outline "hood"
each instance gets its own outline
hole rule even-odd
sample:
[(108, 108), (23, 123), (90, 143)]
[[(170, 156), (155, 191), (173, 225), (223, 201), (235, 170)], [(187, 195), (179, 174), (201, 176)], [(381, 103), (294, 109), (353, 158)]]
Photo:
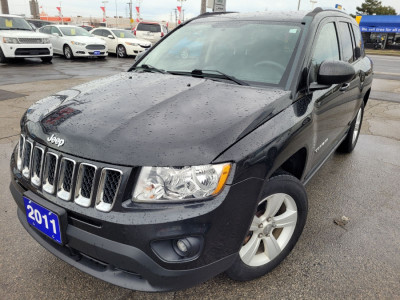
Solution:
[(96, 44), (105, 45), (105, 42), (101, 39), (96, 37), (80, 36), (64, 36), (63, 38), (67, 39), (70, 41), (74, 41), (83, 43), (88, 44)]
[(21, 30), (0, 30), (0, 36), (6, 37), (21, 38), (48, 38), (48, 35), (38, 32), (33, 31)]
[[(205, 79), (157, 73), (124, 73), (97, 80), (57, 94), (39, 101), (28, 110), (22, 121), (23, 130), (39, 142), (59, 151), (88, 159), (120, 165), (137, 166), (145, 165), (152, 166), (176, 166), (208, 164), (214, 160), (219, 154), (283, 109), (291, 104), (290, 93), (282, 90), (242, 86)], [(58, 147), (46, 140), (54, 134), (57, 138), (64, 139), (64, 144)]]

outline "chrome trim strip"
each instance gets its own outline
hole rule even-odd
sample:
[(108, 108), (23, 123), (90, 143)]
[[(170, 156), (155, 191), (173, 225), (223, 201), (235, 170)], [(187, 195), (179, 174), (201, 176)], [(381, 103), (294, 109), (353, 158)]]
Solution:
[[(110, 168), (104, 168), (101, 173), (101, 176), (100, 181), (98, 186), (98, 190), (96, 198), (96, 203), (95, 208), (100, 211), (105, 212), (110, 212), (113, 207), (119, 191), (120, 186), (122, 179), (123, 173), (121, 170)], [(113, 171), (118, 172), (120, 173), (120, 177), (113, 200), (111, 204), (105, 203), (103, 200), (104, 190), (105, 184), (105, 180), (107, 173), (107, 171)]]
[[(58, 189), (57, 196), (61, 199), (66, 201), (70, 201), (73, 188), (74, 178), (75, 173), (76, 161), (73, 160), (65, 157), (64, 156), (61, 160), (60, 164), (58, 180)], [(65, 173), (66, 161), (69, 161), (73, 163), (73, 167), (71, 181), (71, 189), (69, 192), (64, 189), (63, 180), (64, 182)]]
[[(17, 167), (17, 169), (20, 171), (22, 171), (23, 155), (25, 147), (25, 136), (21, 134), (20, 137), (18, 147)], [(22, 141), (22, 150), (21, 147), (21, 139)]]
[[(38, 146), (35, 146), (33, 152), (34, 153), (36, 152), (34, 151), (40, 151), (42, 155), (41, 157), (40, 164), (40, 172), (39, 176), (35, 173), (36, 169), (35, 161), (34, 160), (31, 164), (32, 166), (31, 179), (31, 183), (36, 186), (39, 187), (40, 187), (41, 183), (41, 179), (43, 174), (43, 170), (44, 154), (44, 149)], [(33, 159), (34, 157), (34, 155), (33, 154)]]
[[(58, 167), (58, 162), (59, 156), (56, 154), (51, 152), (47, 152), (46, 156), (45, 165), (45, 173), (43, 177), (44, 178), (43, 183), (43, 190), (48, 193), (52, 195), (55, 191), (56, 175), (57, 175)], [(49, 156), (54, 156), (56, 159), (56, 164), (54, 174), (54, 183), (53, 185), (48, 182), (48, 180)]]
[[(95, 180), (97, 172), (97, 166), (91, 164), (85, 163), (81, 163), (78, 172), (75, 191), (75, 197), (74, 202), (79, 205), (83, 207), (89, 207), (91, 204), (94, 190), (95, 186)], [(81, 193), (82, 184), (84, 173), (84, 167), (89, 167), (94, 168), (94, 174), (92, 184), (92, 186), (89, 198), (84, 197)]]

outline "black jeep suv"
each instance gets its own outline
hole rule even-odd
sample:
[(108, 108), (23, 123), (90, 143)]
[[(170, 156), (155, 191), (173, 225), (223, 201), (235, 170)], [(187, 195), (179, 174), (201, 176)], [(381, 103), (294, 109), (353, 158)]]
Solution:
[(358, 24), (342, 11), (317, 8), (313, 12), (239, 14), (235, 13), (202, 15), (183, 24), (139, 58), (129, 71), (61, 92), (37, 102), (22, 116), (20, 141), (11, 158), (11, 190), (17, 204), (19, 220), (32, 237), (53, 254), (81, 270), (116, 285), (144, 291), (161, 291), (185, 288), (206, 280), (224, 271), (235, 280), (248, 280), (264, 275), (278, 265), (294, 247), (306, 222), (307, 198), (304, 186), (335, 150), (350, 153), (357, 143), (364, 109), (370, 93), (372, 78), (372, 62), (365, 56)]

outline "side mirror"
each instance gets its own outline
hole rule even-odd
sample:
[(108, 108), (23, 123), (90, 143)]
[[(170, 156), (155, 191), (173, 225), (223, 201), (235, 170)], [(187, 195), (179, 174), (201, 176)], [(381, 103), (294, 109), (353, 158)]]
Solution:
[(60, 37), (59, 33), (52, 33), (52, 35), (56, 37)]
[(115, 38), (111, 35), (106, 36), (110, 39), (114, 39)]
[(327, 85), (337, 84), (341, 84), (346, 83), (350, 81), (355, 77), (356, 73), (354, 67), (350, 64), (346, 62), (340, 61), (324, 61), (320, 66), (317, 77), (318, 84)]

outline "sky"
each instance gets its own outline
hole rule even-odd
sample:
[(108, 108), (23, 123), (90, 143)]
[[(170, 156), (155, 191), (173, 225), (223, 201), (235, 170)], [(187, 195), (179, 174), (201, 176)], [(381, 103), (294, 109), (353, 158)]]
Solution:
[[(247, 12), (282, 10), (297, 10), (298, 0), (252, 0), (248, 1), (238, 0), (227, 0), (227, 11)], [(147, 20), (162, 20), (169, 21), (173, 10), (181, 3), (176, 0), (141, 0), (141, 17)], [(61, 5), (63, 9), (63, 15), (71, 17), (77, 16), (94, 17), (100, 18), (102, 14), (100, 7), (103, 0), (62, 0)], [(343, 5), (347, 12), (352, 13), (356, 12), (356, 6), (360, 6), (363, 0), (317, 0), (315, 6), (334, 7), (337, 3)], [(117, 9), (118, 15), (125, 17), (129, 16), (127, 0), (109, 0), (106, 4), (107, 16), (114, 17)], [(29, 4), (29, 0), (8, 0), (10, 13), (30, 15)], [(199, 14), (201, 0), (183, 0), (183, 7), (185, 15), (185, 19), (193, 17)], [(52, 16), (58, 13), (56, 7), (60, 5), (60, 1), (56, 0), (39, 0), (39, 6), (43, 6), (45, 12)], [(382, 5), (394, 7), (399, 14), (400, 12), (400, 0), (382, 0)], [(310, 0), (301, 0), (300, 10), (312, 10), (312, 5)], [(133, 6), (137, 6), (139, 0), (133, 0)]]

